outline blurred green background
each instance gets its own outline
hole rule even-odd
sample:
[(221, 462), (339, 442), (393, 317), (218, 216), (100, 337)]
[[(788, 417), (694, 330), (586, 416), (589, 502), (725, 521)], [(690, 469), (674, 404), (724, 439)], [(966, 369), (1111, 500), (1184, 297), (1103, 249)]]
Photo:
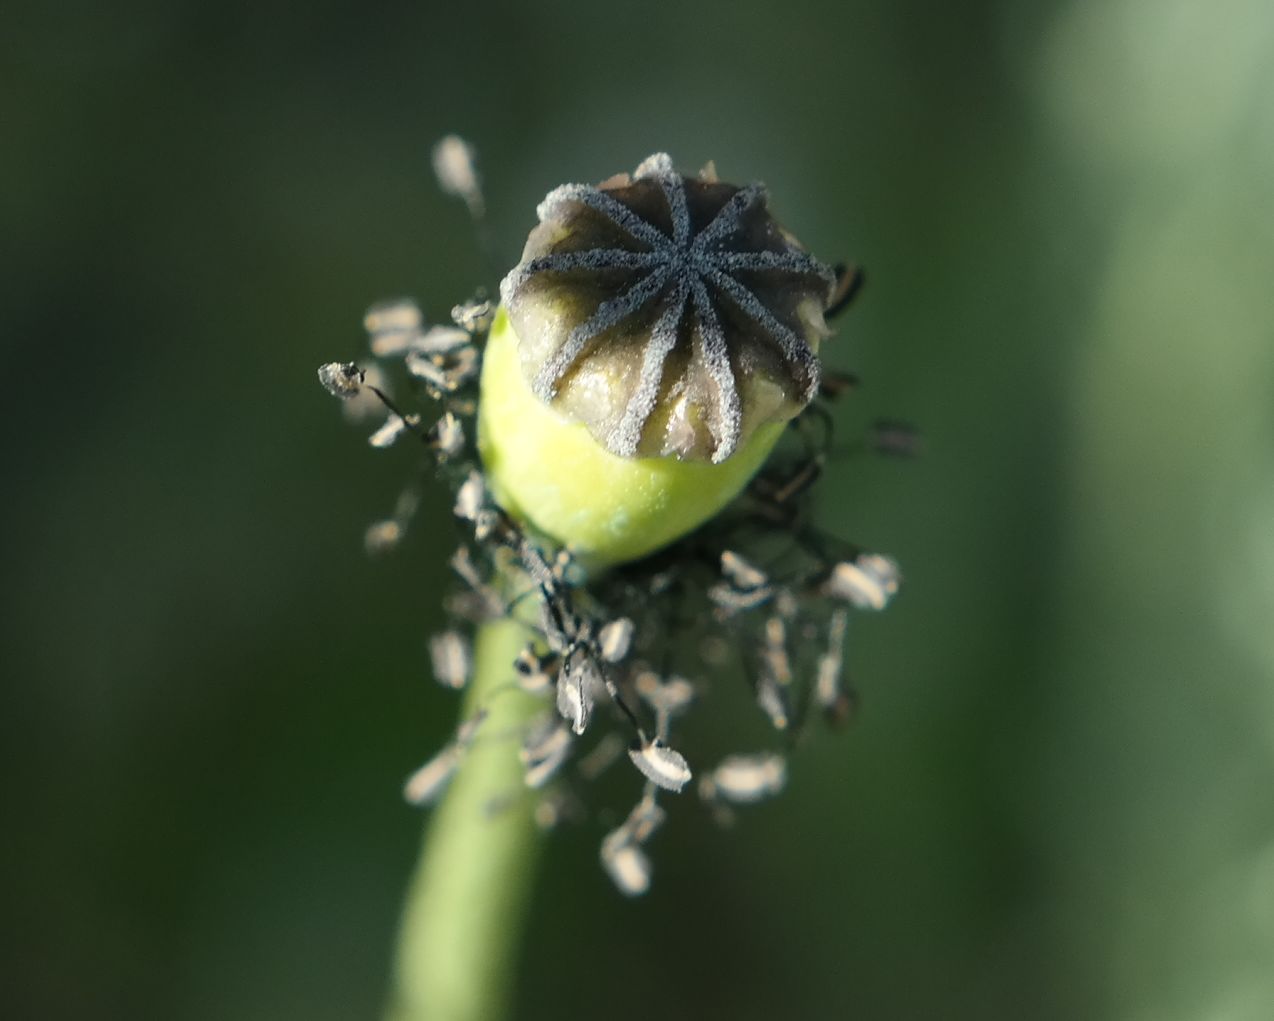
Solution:
[(371, 451), (314, 380), (318, 362), (362, 355), (361, 311), (376, 298), (412, 293), (436, 319), (489, 274), (474, 250), (463, 209), (432, 186), (429, 144), (455, 130), (478, 145), (499, 246), (514, 258), (544, 191), (563, 180), (597, 180), (663, 148), (687, 168), (713, 157), (726, 179), (765, 179), (780, 217), (818, 254), (864, 262), (871, 280), (827, 357), (867, 379), (844, 413), (847, 429), (883, 413), (918, 421), (928, 440), (920, 462), (847, 462), (821, 489), (827, 525), (901, 559), (909, 581), (889, 613), (855, 623), (849, 653), (864, 710), (850, 731), (802, 746), (787, 794), (723, 833), (686, 802), (654, 843), (655, 890), (636, 904), (615, 894), (595, 861), (601, 824), (555, 834), (533, 907), (518, 995), (521, 1018), (1085, 1018), (1243, 1021), (1274, 1018), (1274, 10), (1266, 0), (1114, 0), (673, 4), (197, 4), (9, 4), (0, 36), (0, 296), (6, 361), (3, 514), (4, 812), (0, 888), (7, 931), (0, 1008), (10, 1018), (352, 1019), (377, 1015), (401, 897), (422, 821), (399, 800), (400, 783), (449, 730), (456, 701), (429, 680), (424, 638), (438, 626), (453, 530), (441, 492), (399, 555), (368, 561), (362, 528), (387, 513), (415, 455)]

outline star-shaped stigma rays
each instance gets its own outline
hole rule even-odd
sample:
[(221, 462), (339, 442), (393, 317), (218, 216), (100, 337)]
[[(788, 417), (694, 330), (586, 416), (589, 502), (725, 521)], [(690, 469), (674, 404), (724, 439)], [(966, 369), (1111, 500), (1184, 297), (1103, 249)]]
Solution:
[(523, 373), (536, 395), (587, 426), (594, 437), (618, 457), (665, 456), (720, 462), (731, 456), (760, 424), (791, 418), (816, 394), (821, 373), (815, 346), (828, 333), (822, 317), (835, 283), (832, 271), (807, 253), (767, 212), (765, 188), (757, 183), (742, 188), (719, 182), (710, 168), (695, 179), (678, 174), (666, 153), (645, 159), (632, 176), (622, 174), (598, 186), (568, 184), (551, 191), (537, 209), (540, 225), (529, 237), (522, 261), (501, 283), (501, 294), (518, 337)]

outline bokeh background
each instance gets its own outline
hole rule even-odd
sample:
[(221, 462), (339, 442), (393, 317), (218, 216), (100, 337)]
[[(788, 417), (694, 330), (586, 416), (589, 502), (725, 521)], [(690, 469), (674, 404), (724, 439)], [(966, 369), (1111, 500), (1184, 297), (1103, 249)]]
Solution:
[(347, 1019), (376, 1017), (421, 818), (399, 801), (399, 784), (450, 728), (456, 701), (429, 678), (424, 639), (438, 626), (454, 530), (439, 492), (400, 554), (369, 561), (361, 531), (388, 511), (415, 455), (372, 451), (315, 382), (317, 363), (361, 354), (360, 312), (374, 299), (412, 293), (436, 319), (491, 274), (474, 250), (462, 206), (436, 193), (427, 157), (434, 138), (458, 130), (479, 146), (498, 246), (515, 256), (541, 194), (562, 180), (597, 180), (663, 148), (689, 168), (713, 157), (726, 179), (765, 179), (781, 216), (816, 253), (864, 262), (871, 280), (828, 355), (867, 380), (844, 413), (847, 429), (882, 414), (916, 420), (928, 439), (920, 462), (848, 461), (821, 489), (826, 525), (900, 558), (909, 580), (888, 614), (856, 623), (849, 653), (864, 708), (851, 730), (801, 747), (788, 793), (722, 833), (687, 802), (657, 839), (655, 890), (636, 904), (615, 894), (595, 862), (600, 825), (557, 833), (546, 856), (519, 977), (519, 1018), (1063, 1018), (1252, 1021), (1274, 1017), (1274, 14), (1268, 0), (1128, 0), (640, 4), (91, 3), (7, 4), (0, 41), (0, 340), (4, 343), (3, 666), (2, 1013), (18, 1019)]

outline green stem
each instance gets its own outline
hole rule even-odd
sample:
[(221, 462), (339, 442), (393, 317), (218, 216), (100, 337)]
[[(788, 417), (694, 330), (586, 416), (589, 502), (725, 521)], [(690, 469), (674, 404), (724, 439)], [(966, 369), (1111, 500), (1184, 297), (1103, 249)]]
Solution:
[(484, 705), (490, 711), (429, 825), (424, 848), (408, 891), (398, 944), (393, 994), (385, 1021), (493, 1021), (506, 1016), (519, 940), (541, 842), (533, 817), (534, 801), (525, 796), (517, 741), (510, 734), (543, 707), (543, 703), (517, 690), (496, 691), (514, 681), (512, 663), (528, 639), (525, 627), (513, 619), (485, 623), (477, 634), (474, 673), (464, 709), (466, 719)]

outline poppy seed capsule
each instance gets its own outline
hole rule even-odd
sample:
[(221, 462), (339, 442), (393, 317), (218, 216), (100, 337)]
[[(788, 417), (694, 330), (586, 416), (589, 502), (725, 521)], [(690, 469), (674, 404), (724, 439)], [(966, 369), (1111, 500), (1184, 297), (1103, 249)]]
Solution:
[(834, 288), (833, 272), (808, 254), (769, 214), (761, 185), (738, 187), (720, 182), (711, 170), (690, 178), (675, 171), (665, 153), (646, 159), (633, 175), (618, 175), (596, 187), (567, 184), (550, 192), (538, 209), (540, 224), (530, 233), (521, 262), (501, 283), (502, 306), (489, 336), (483, 369), (479, 443), (496, 498), (503, 506), (593, 565), (636, 559), (680, 537), (717, 513), (754, 475), (787, 423), (812, 399), (819, 387), (818, 343), (829, 333), (823, 318)]

